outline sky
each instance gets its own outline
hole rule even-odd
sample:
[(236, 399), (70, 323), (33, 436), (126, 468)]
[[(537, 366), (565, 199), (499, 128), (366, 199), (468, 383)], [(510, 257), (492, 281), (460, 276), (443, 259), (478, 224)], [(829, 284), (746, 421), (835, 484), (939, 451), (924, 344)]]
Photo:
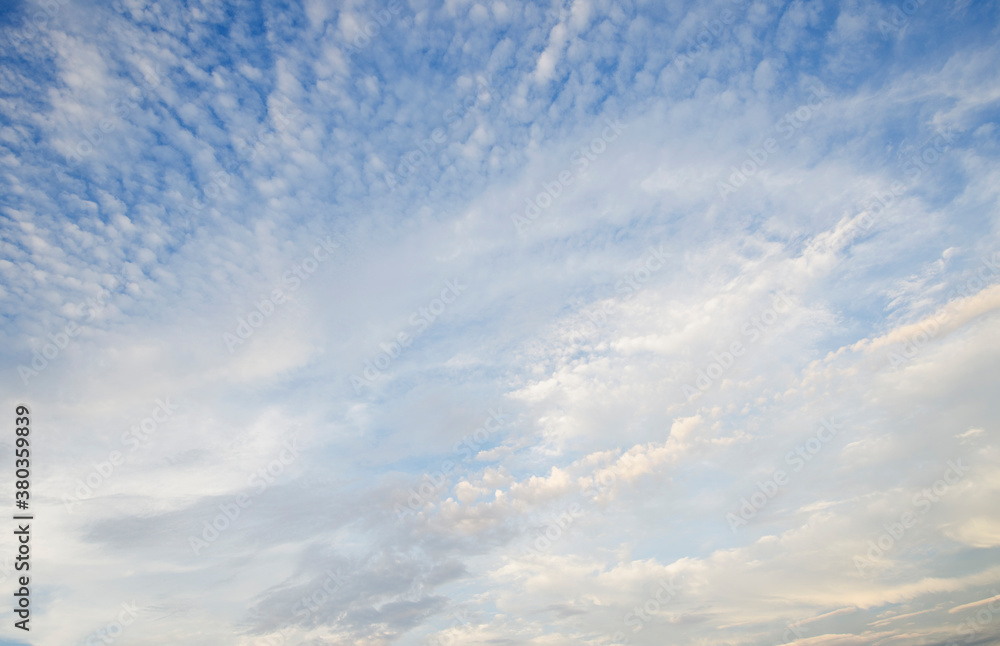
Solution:
[[(445, 646), (453, 645), (941, 646), (1000, 643), (1000, 142), (1000, 4), (972, 1), (421, 0), (276, 2), (21, 0), (0, 7), (0, 390), (4, 415), (0, 489), (13, 497), (16, 406), (30, 409), (30, 632), (19, 629), (11, 602), (0, 608), (1, 645)], [(9, 519), (0, 533), (0, 586), (9, 601), (18, 587), (16, 524)]]

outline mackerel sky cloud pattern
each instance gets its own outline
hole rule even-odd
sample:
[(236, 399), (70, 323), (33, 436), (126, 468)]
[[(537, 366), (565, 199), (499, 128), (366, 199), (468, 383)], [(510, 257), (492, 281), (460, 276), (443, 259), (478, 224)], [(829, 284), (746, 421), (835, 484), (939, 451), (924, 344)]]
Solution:
[[(994, 2), (535, 0), (252, 1), (13, 0), (0, 7), (0, 347), (5, 420), (23, 403), (32, 410), (32, 631), (17, 630), (11, 604), (1, 611), (0, 644), (413, 646), (422, 645), (941, 646), (1000, 643), (1000, 132), (1000, 5)], [(16, 540), (9, 519), (0, 534), (0, 588), (13, 600)], [(14, 492), (14, 434), (8, 423), (0, 435), (0, 491)]]

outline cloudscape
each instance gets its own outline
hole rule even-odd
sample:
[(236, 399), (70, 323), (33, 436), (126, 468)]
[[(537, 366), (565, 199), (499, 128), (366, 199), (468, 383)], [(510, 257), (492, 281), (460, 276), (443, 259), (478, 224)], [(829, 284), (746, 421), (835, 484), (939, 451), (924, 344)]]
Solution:
[(952, 646), (1000, 642), (1000, 7), (976, 0), (442, 0), (187, 0), (11, 0), (0, 7), (0, 281), (3, 417), (0, 483), (8, 513), (0, 533), (1, 645), (571, 646)]

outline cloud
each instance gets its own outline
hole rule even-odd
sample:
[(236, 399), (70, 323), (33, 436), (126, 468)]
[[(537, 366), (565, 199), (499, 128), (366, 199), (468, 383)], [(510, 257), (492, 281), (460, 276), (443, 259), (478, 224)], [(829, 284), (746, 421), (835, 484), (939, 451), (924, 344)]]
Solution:
[[(17, 3), (0, 16), (4, 45), (0, 256), (5, 402), (32, 407), (32, 501), (49, 519), (38, 526), (32, 641), (42, 646), (87, 641), (134, 601), (141, 610), (122, 638), (137, 644), (607, 644), (791, 644), (947, 643), (996, 588), (998, 307), (995, 111), (999, 97), (993, 8), (920, 6), (893, 23), (893, 8), (848, 2), (623, 4), (600, 0), (534, 4), (503, 2), (265, 3), (235, 11), (217, 2), (72, 3)], [(447, 280), (467, 286), (453, 303), (437, 302)], [(958, 482), (939, 485), (957, 459), (970, 468)], [(752, 511), (735, 532), (726, 519), (746, 502)], [(358, 390), (351, 379), (379, 361), (377, 375)], [(976, 628), (981, 644), (998, 635), (995, 622)], [(178, 404), (165, 420), (152, 420), (163, 400)], [(326, 239), (338, 245), (324, 261), (314, 251)], [(533, 207), (539, 211), (526, 229), (513, 223)], [(503, 422), (477, 435), (496, 410)]]

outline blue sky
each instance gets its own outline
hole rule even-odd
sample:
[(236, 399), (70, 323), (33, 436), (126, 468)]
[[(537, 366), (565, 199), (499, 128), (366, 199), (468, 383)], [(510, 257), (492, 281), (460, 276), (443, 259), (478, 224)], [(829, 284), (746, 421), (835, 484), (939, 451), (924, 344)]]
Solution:
[[(505, 1), (243, 3), (50, 0), (6, 3), (0, 11), (0, 291), (4, 402), (31, 406), (35, 431), (32, 644), (238, 645), (647, 644), (847, 646), (985, 644), (1000, 640), (1000, 454), (997, 443), (1000, 294), (998, 8), (995, 3)], [(13, 587), (13, 540), (0, 539), (0, 578)], [(0, 640), (24, 640), (6, 609)]]

